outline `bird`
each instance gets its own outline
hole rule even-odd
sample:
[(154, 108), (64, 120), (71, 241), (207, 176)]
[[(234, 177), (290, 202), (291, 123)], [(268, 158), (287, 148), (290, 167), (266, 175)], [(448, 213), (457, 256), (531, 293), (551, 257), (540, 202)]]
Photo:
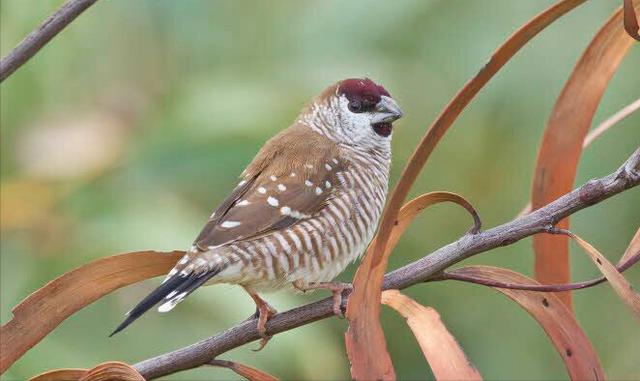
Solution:
[(211, 215), (192, 245), (159, 286), (127, 313), (125, 319), (110, 336), (120, 332), (147, 311), (157, 305), (160, 312), (168, 312), (199, 287), (208, 284), (228, 283), (242, 286), (256, 304), (257, 330), (265, 345), (269, 337), (266, 331), (266, 322), (278, 312), (258, 294), (286, 288), (302, 291), (325, 289), (333, 293), (333, 313), (341, 317), (342, 292), (351, 285), (333, 281), (348, 265), (362, 255), (373, 238), (384, 206), (388, 189), (393, 123), (404, 115), (402, 110), (386, 89), (368, 78), (349, 78), (334, 83), (305, 105), (293, 124), (267, 141), (241, 175), (241, 181)]

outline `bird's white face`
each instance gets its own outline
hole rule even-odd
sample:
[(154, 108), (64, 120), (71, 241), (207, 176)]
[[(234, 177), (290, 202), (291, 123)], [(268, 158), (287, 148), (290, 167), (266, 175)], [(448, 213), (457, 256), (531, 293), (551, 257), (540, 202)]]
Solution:
[(311, 105), (311, 112), (302, 116), (300, 121), (340, 144), (346, 145), (362, 149), (381, 147), (389, 147), (393, 122), (402, 117), (403, 113), (398, 105), (385, 89), (368, 79), (349, 79), (339, 83), (335, 90), (335, 93), (322, 100)]
[(341, 143), (359, 146), (364, 148), (373, 147), (383, 144), (389, 144), (392, 134), (392, 123), (402, 116), (402, 111), (394, 100), (390, 97), (384, 96), (370, 109), (354, 110), (354, 102), (349, 100), (345, 95), (337, 95), (335, 98), (335, 108), (339, 121), (334, 127), (336, 131), (336, 135)]

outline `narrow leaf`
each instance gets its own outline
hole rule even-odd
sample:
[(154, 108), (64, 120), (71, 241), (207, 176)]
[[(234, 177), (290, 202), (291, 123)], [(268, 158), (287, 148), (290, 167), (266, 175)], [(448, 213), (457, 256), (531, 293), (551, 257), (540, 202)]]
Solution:
[(278, 379), (271, 375), (265, 372), (249, 366), (239, 363), (230, 361), (213, 359), (208, 365), (227, 368), (250, 381), (278, 381)]
[(633, 0), (623, 0), (624, 16), (624, 27), (629, 36), (639, 41), (640, 41), (640, 31), (638, 22), (638, 18), (636, 14), (638, 7), (634, 12), (634, 7)]
[(482, 380), (481, 375), (469, 361), (456, 340), (447, 329), (436, 310), (432, 308), (423, 306), (396, 290), (387, 290), (382, 293), (382, 303), (394, 309), (405, 318), (417, 341), (437, 380)]
[[(586, 335), (571, 312), (555, 293), (497, 288), (493, 287), (517, 303), (524, 309), (539, 323), (551, 340), (562, 359), (572, 380), (603, 380), (605, 376), (598, 357)], [(499, 282), (515, 284), (523, 284), (540, 285), (540, 283), (521, 274), (510, 270), (487, 266), (467, 266), (449, 272), (463, 276), (482, 279), (488, 282)]]
[(30, 381), (112, 381), (116, 380), (121, 381), (146, 381), (132, 366), (119, 362), (111, 361), (100, 364), (91, 369), (61, 369), (49, 371), (36, 376), (30, 379)]
[(636, 232), (629, 245), (625, 252), (621, 258), (618, 263), (619, 265), (624, 263), (628, 261), (631, 257), (640, 253), (640, 227)]
[(392, 363), (386, 348), (386, 343), (379, 320), (382, 279), (387, 265), (386, 249), (388, 240), (401, 206), (420, 172), (440, 140), (464, 109), (478, 93), (513, 56), (536, 35), (556, 20), (584, 2), (586, 0), (561, 0), (536, 16), (525, 24), (504, 42), (494, 53), (489, 60), (473, 78), (469, 80), (450, 102), (431, 126), (413, 153), (405, 169), (384, 210), (375, 244), (371, 245), (360, 265), (354, 279), (354, 288), (347, 307), (347, 317), (350, 324), (345, 336), (347, 351), (351, 364), (351, 376), (356, 379), (390, 379), (395, 377)]
[(625, 304), (629, 306), (638, 320), (640, 320), (640, 295), (633, 291), (632, 287), (629, 283), (617, 269), (614, 265), (609, 262), (602, 254), (591, 245), (576, 235), (567, 231), (566, 234), (579, 244), (590, 257), (594, 263), (607, 279), (615, 291)]
[(87, 369), (67, 368), (69, 369), (60, 369), (48, 371), (33, 377), (28, 380), (30, 381), (75, 381), (80, 379), (87, 371)]
[(145, 381), (145, 379), (132, 367), (124, 363), (118, 362), (106, 362), (95, 367), (87, 372), (79, 381), (111, 381), (115, 380), (122, 381)]
[[(533, 181), (531, 203), (534, 210), (553, 201), (572, 190), (584, 140), (602, 96), (610, 80), (633, 42), (622, 27), (622, 9), (619, 9), (605, 24), (595, 36), (576, 65), (570, 77), (557, 100), (546, 127), (538, 154), (537, 162)], [(533, 238), (533, 245), (536, 256), (535, 261), (536, 279), (545, 284), (570, 282), (570, 272), (568, 242), (567, 237), (550, 235), (538, 235)], [(571, 308), (571, 295), (567, 292), (558, 295)], [(556, 225), (560, 228), (567, 229), (569, 225), (568, 219), (564, 219)]]
[[(465, 208), (471, 215), (474, 221), (474, 225), (470, 232), (476, 232), (480, 230), (481, 222), (477, 212), (469, 202), (461, 196), (450, 192), (432, 192), (422, 195), (408, 202), (400, 211), (386, 246), (386, 256), (393, 250), (406, 229), (420, 212), (432, 205), (444, 202), (453, 202)], [(367, 337), (364, 342), (354, 341), (352, 339), (360, 339), (346, 336), (346, 345), (349, 353), (356, 353), (354, 349), (349, 350), (355, 345), (361, 345), (365, 342), (377, 343), (384, 342), (384, 336), (382, 336), (382, 332), (368, 331), (372, 336)], [(388, 358), (389, 354), (386, 350), (386, 346), (377, 346), (369, 349), (375, 358)], [(353, 361), (368, 361), (368, 357), (360, 357), (356, 354), (351, 360), (353, 365)], [(394, 378), (391, 373), (387, 373), (388, 378)], [(375, 243), (375, 239), (369, 247), (373, 247)], [(363, 363), (362, 368), (367, 367)], [(390, 368), (392, 373), (394, 368)], [(354, 376), (354, 378), (359, 379), (359, 377)]]
[(406, 230), (418, 214), (430, 206), (445, 202), (451, 202), (461, 206), (472, 216), (474, 225), (469, 231), (473, 233), (480, 231), (481, 227), (481, 221), (477, 212), (470, 202), (463, 197), (455, 193), (443, 191), (436, 191), (420, 195), (407, 203), (403, 206), (399, 213), (387, 243), (385, 253), (387, 256), (391, 253)]
[(69, 316), (103, 296), (117, 289), (146, 279), (164, 274), (174, 265), (184, 253), (177, 251), (167, 253), (144, 251), (117, 255), (99, 259), (68, 272), (52, 281), (33, 293), (12, 309), (14, 317), (0, 328), (0, 374), (12, 364)]

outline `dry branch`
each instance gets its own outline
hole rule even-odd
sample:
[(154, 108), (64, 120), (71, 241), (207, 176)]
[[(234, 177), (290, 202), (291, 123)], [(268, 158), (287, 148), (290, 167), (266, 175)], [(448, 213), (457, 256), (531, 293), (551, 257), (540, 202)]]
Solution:
[[(519, 217), (507, 223), (476, 234), (466, 234), (458, 240), (414, 262), (387, 274), (384, 279), (383, 289), (402, 289), (428, 280), (448, 267), (473, 255), (503, 246), (507, 246), (534, 234), (546, 232), (560, 220), (578, 211), (640, 184), (640, 148), (638, 148), (624, 164), (615, 172), (607, 176), (590, 181), (569, 193), (527, 215)], [(242, 345), (259, 339), (255, 320), (248, 320), (217, 335), (180, 349), (141, 362), (133, 366), (147, 379), (151, 379), (200, 366), (209, 362), (217, 356)], [(332, 316), (332, 298), (327, 298), (275, 315), (267, 324), (267, 333), (272, 335), (289, 330)], [(344, 295), (343, 307), (348, 299), (348, 295)]]
[(0, 82), (4, 81), (9, 76), (31, 58), (45, 45), (63, 29), (71, 23), (74, 19), (98, 0), (69, 0), (59, 9), (55, 13), (49, 17), (37, 28), (28, 35), (8, 54), (0, 60)]

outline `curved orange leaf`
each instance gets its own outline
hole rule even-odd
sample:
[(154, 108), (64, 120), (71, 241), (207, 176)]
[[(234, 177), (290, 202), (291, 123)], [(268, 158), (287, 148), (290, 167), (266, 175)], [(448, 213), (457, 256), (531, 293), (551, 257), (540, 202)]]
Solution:
[(61, 369), (45, 372), (30, 379), (30, 381), (115, 381), (145, 381), (145, 379), (131, 366), (121, 362), (112, 361), (104, 363), (98, 365), (92, 369)]
[(387, 266), (386, 245), (400, 208), (416, 178), (437, 144), (462, 111), (495, 74), (529, 41), (550, 24), (586, 0), (561, 0), (536, 16), (520, 28), (499, 47), (481, 70), (460, 90), (430, 127), (414, 152), (405, 169), (385, 208), (381, 222), (376, 243), (369, 248), (356, 273), (354, 280), (354, 288), (347, 306), (347, 315), (350, 325), (345, 335), (347, 351), (351, 364), (351, 376), (357, 379), (389, 379), (395, 377), (392, 362), (386, 350), (386, 343), (379, 320), (381, 287), (383, 276)]
[(69, 369), (59, 369), (48, 371), (33, 377), (28, 380), (30, 381), (65, 381), (78, 380), (87, 373), (87, 369), (67, 368)]
[(632, 287), (619, 271), (602, 254), (591, 245), (575, 234), (569, 231), (564, 231), (560, 230), (561, 234), (566, 234), (579, 244), (590, 257), (594, 263), (605, 277), (606, 277), (609, 283), (625, 304), (631, 308), (636, 318), (640, 319), (640, 295), (633, 291)]
[(640, 253), (640, 227), (636, 232), (630, 243), (629, 243), (628, 247), (618, 263), (619, 265), (625, 263), (633, 256), (639, 253)]
[[(633, 41), (625, 32), (622, 26), (622, 10), (620, 9), (611, 17), (599, 31), (581, 57), (564, 87), (555, 105), (548, 122), (538, 154), (537, 162), (533, 181), (531, 203), (534, 210), (555, 200), (572, 189), (583, 143), (598, 105), (610, 79), (614, 74)], [(568, 243), (567, 237), (548, 235), (537, 235), (532, 238), (535, 255), (535, 269), (536, 279), (545, 284), (570, 282), (570, 273)], [(567, 292), (558, 295), (571, 308), (571, 294)], [(568, 229), (569, 223), (567, 218), (556, 224), (560, 228)]]
[(77, 311), (103, 296), (119, 288), (166, 273), (184, 253), (179, 251), (167, 253), (151, 251), (143, 251), (117, 255), (99, 259), (68, 272), (45, 285), (25, 299), (12, 310), (14, 317), (0, 328), (0, 374), (4, 371), (27, 351), (41, 340), (64, 320)]
[(639, 41), (640, 41), (640, 32), (638, 20), (636, 15), (637, 7), (635, 12), (634, 10), (633, 0), (623, 0), (624, 18), (624, 27), (629, 36)]
[(271, 375), (265, 372), (249, 366), (240, 363), (229, 361), (215, 359), (208, 363), (208, 365), (227, 368), (250, 381), (278, 381), (278, 379)]
[(391, 307), (405, 318), (434, 374), (436, 380), (482, 380), (481, 375), (469, 361), (456, 340), (447, 329), (436, 310), (430, 307), (423, 306), (396, 290), (387, 290), (382, 293), (382, 303)]
[(436, 191), (420, 195), (407, 203), (401, 208), (387, 243), (385, 251), (387, 255), (391, 253), (408, 227), (419, 213), (428, 207), (443, 202), (451, 202), (459, 205), (469, 212), (473, 219), (474, 225), (469, 231), (473, 233), (478, 232), (481, 228), (481, 220), (475, 208), (463, 197), (453, 192), (440, 191)]
[[(539, 323), (551, 340), (562, 359), (572, 380), (603, 380), (605, 376), (598, 357), (586, 335), (571, 312), (555, 293), (499, 288), (493, 288), (516, 302), (524, 309)], [(487, 266), (467, 266), (448, 272), (463, 276), (515, 284), (528, 284), (539, 285), (540, 283), (521, 274), (510, 270)]]
[[(390, 236), (387, 242), (385, 252), (387, 256), (393, 250), (406, 229), (420, 212), (429, 206), (439, 203), (446, 202), (453, 202), (465, 208), (471, 215), (474, 221), (474, 225), (470, 232), (476, 232), (480, 230), (481, 226), (481, 221), (476, 211), (470, 203), (460, 195), (449, 192), (437, 191), (439, 192), (432, 192), (421, 195), (412, 200), (403, 206), (399, 213)], [(378, 346), (370, 350), (375, 351), (383, 351), (385, 352), (375, 356), (384, 356), (388, 357), (386, 350), (386, 346)], [(350, 347), (355, 343), (346, 335), (346, 345), (349, 353), (355, 351)], [(370, 249), (375, 244), (375, 240), (369, 246)], [(388, 374), (389, 378), (394, 378), (394, 375)], [(379, 341), (372, 341), (376, 343)], [(363, 345), (358, 343), (357, 345)], [(354, 378), (360, 378), (355, 376)]]

